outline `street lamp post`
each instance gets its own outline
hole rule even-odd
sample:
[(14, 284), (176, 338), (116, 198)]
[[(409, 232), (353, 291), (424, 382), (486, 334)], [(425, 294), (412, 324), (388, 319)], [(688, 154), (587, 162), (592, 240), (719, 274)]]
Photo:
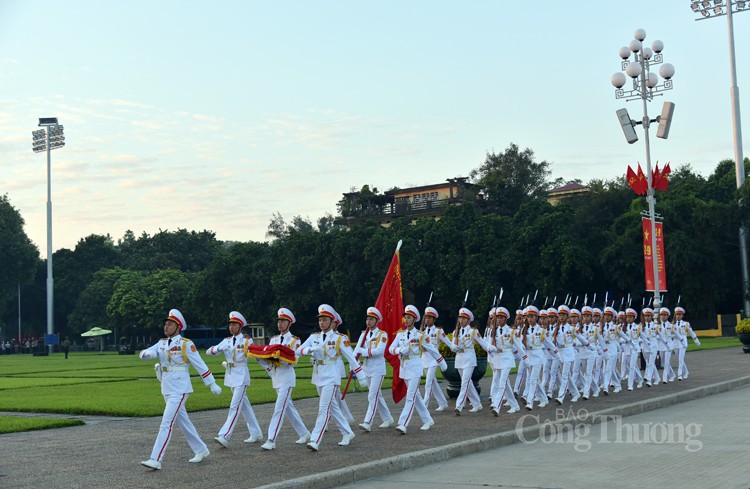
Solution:
[[(619, 51), (622, 71), (613, 74), (611, 81), (615, 88), (616, 99), (641, 100), (643, 107), (643, 117), (641, 121), (632, 121), (625, 109), (618, 110), (618, 116), (627, 140), (632, 144), (638, 140), (634, 130), (635, 125), (642, 124), (644, 129), (646, 154), (646, 163), (648, 215), (651, 221), (651, 234), (654, 277), (654, 306), (658, 308), (661, 304), (661, 296), (657, 249), (655, 201), (651, 163), (649, 132), (651, 122), (660, 122), (660, 127), (656, 137), (667, 138), (670, 120), (662, 120), (662, 115), (653, 120), (648, 117), (648, 104), (654, 97), (664, 95), (660, 92), (672, 89), (672, 78), (674, 74), (674, 67), (668, 63), (663, 63), (663, 43), (656, 39), (650, 48), (642, 45), (647, 33), (642, 29), (637, 29), (634, 34), (634, 38), (627, 47), (622, 47)], [(661, 113), (671, 115), (673, 104), (665, 101), (665, 109)], [(632, 89), (628, 90), (623, 89), (627, 79), (623, 71), (632, 79)], [(659, 77), (651, 67), (660, 64), (659, 75), (663, 78), (663, 82), (659, 84)]]
[[(58, 124), (57, 118), (39, 118), (39, 126), (44, 128), (32, 132), (32, 148), (35, 153), (47, 151), (47, 279), (46, 283), (47, 295), (47, 335), (54, 334), (53, 313), (53, 293), (52, 252), (52, 213), (51, 190), (51, 150), (63, 147), (65, 144), (65, 140), (63, 130), (63, 126)], [(52, 346), (48, 344), (48, 352), (52, 353)]]
[[(744, 158), (742, 148), (741, 123), (739, 93), (737, 81), (734, 42), (733, 13), (742, 12), (750, 10), (750, 1), (728, 0), (724, 6), (724, 0), (716, 0), (712, 2), (706, 0), (702, 1), (691, 1), (691, 9), (702, 16), (695, 20), (703, 20), (727, 15), (728, 29), (731, 85), (730, 89), (732, 106), (733, 132), (736, 175), (736, 182), (737, 188), (741, 187), (745, 180)], [(750, 314), (750, 278), (748, 267), (747, 234), (745, 225), (741, 224), (739, 230), (739, 239), (743, 286), (743, 298), (744, 310), (746, 314)]]

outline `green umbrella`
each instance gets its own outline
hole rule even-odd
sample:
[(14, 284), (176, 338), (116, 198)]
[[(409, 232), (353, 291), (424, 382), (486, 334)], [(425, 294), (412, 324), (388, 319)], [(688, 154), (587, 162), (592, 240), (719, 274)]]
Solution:
[[(111, 333), (112, 331), (98, 327), (94, 327), (88, 331), (81, 334), (81, 336), (86, 337), (90, 337), (103, 336)], [(103, 338), (100, 342), (100, 354), (103, 350)]]

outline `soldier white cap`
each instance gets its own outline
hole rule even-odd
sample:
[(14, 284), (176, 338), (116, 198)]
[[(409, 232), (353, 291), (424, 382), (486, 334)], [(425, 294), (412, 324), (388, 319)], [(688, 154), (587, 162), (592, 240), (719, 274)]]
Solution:
[(335, 315), (334, 322), (339, 326), (343, 324), (343, 320), (339, 313), (335, 310), (333, 311)]
[(627, 308), (625, 312), (626, 316), (631, 315), (635, 317), (636, 315), (637, 317), (637, 312), (635, 309), (631, 308)]
[(587, 315), (585, 314), (591, 315), (593, 314), (593, 310), (592, 307), (588, 306), (583, 306), (581, 311), (583, 315)]
[(642, 314), (644, 315), (648, 315), (653, 316), (654, 311), (649, 307), (647, 307), (642, 310)]
[(520, 309), (517, 309), (515, 312), (516, 316), (519, 316), (524, 314), (524, 311)]
[(469, 319), (469, 323), (474, 321), (474, 316), (472, 312), (467, 308), (460, 308), (458, 317), (464, 317)]
[(675, 314), (680, 313), (685, 314), (685, 309), (680, 306), (676, 306), (674, 312)]
[(610, 315), (615, 316), (617, 315), (617, 311), (613, 308), (609, 306), (606, 306), (604, 309), (604, 314), (612, 314)]
[(571, 308), (570, 316), (574, 316), (579, 318), (581, 317), (581, 313), (578, 309), (574, 308), (572, 310)]
[(625, 311), (618, 311), (618, 317), (625, 317), (626, 314)]
[(372, 306), (373, 307), (368, 307), (367, 312), (367, 317), (371, 317), (376, 318), (377, 322), (378, 323), (382, 322), (383, 319), (382, 314), (376, 307)]
[(420, 320), (421, 316), (419, 310), (413, 305), (406, 305), (404, 311), (404, 315), (408, 314), (413, 316), (417, 322)]
[(178, 331), (183, 331), (187, 328), (187, 324), (182, 314), (179, 310), (175, 309), (170, 309), (168, 317), (164, 320), (169, 320), (175, 322), (178, 326)]
[(668, 317), (671, 313), (670, 310), (666, 307), (661, 307), (659, 310), (659, 314), (666, 314)]
[(569, 315), (571, 311), (570, 312), (570, 308), (566, 305), (563, 304), (563, 305), (558, 306), (558, 313), (561, 314), (565, 314)]
[(241, 328), (245, 326), (247, 323), (243, 315), (237, 311), (232, 311), (229, 315), (229, 323), (235, 322), (239, 324)]
[(495, 315), (496, 315), (497, 309), (498, 308), (494, 307), (489, 311), (489, 316), (491, 317)]
[(288, 309), (283, 307), (279, 309), (277, 313), (278, 319), (285, 319), (291, 322), (289, 323), (293, 325), (296, 321), (296, 319), (293, 313)]
[(602, 316), (602, 310), (598, 308), (594, 307), (593, 309), (592, 307), (593, 315), (597, 316), (596, 315)]
[(540, 317), (546, 317), (548, 316), (548, 312), (547, 309), (541, 309), (540, 312)]
[(539, 310), (536, 306), (530, 305), (525, 309), (524, 315), (525, 314), (526, 315), (533, 314), (537, 316), (539, 316)]
[(558, 316), (558, 311), (556, 308), (552, 307), (551, 307), (547, 309), (547, 312), (548, 316)]
[(436, 309), (430, 306), (427, 306), (425, 310), (424, 315), (427, 316), (431, 316), (435, 318), (436, 320), (439, 316), (439, 315)]
[(336, 313), (332, 306), (325, 304), (321, 304), (318, 308), (318, 317), (328, 317), (333, 320), (336, 320)]
[(509, 311), (504, 307), (501, 306), (496, 308), (496, 315), (500, 316), (501, 315), (505, 317), (506, 319), (509, 318)]

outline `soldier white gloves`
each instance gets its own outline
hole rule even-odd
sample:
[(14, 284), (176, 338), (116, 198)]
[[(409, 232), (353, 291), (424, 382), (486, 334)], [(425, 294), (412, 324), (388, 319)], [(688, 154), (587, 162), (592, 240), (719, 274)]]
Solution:
[(490, 353), (494, 353), (498, 351), (498, 349), (497, 347), (493, 345), (489, 345), (488, 352)]
[(358, 381), (359, 385), (363, 388), (367, 388), (368, 386), (368, 382), (366, 378), (361, 378), (363, 379), (358, 379)]
[(358, 352), (361, 356), (366, 358), (369, 357), (368, 349), (358, 347)]
[(441, 358), (441, 360), (438, 364), (442, 372), (446, 371), (448, 366), (446, 361), (445, 360)]
[(700, 340), (696, 339), (694, 339), (694, 343), (699, 346), (701, 345), (701, 344)]
[(220, 386), (219, 387), (216, 383), (212, 383), (209, 387), (212, 394), (217, 395), (217, 396), (221, 394), (222, 390)]
[(143, 350), (139, 355), (139, 356), (142, 360), (146, 360), (151, 359), (156, 357), (156, 355), (147, 350)]

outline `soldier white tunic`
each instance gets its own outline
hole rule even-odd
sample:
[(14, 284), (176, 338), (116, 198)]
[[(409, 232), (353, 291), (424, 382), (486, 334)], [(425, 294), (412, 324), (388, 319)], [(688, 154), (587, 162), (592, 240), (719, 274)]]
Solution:
[(161, 390), (166, 404), (159, 431), (151, 453), (150, 459), (161, 462), (171, 439), (173, 426), (177, 425), (183, 431), (190, 446), (195, 454), (203, 452), (207, 447), (198, 434), (187, 413), (185, 406), (188, 396), (193, 390), (188, 369), (191, 364), (199, 373), (204, 383), (208, 386), (216, 382), (210, 370), (205, 364), (192, 341), (177, 334), (170, 338), (165, 338), (140, 353), (140, 358), (144, 360), (158, 358), (157, 374), (161, 382)]

